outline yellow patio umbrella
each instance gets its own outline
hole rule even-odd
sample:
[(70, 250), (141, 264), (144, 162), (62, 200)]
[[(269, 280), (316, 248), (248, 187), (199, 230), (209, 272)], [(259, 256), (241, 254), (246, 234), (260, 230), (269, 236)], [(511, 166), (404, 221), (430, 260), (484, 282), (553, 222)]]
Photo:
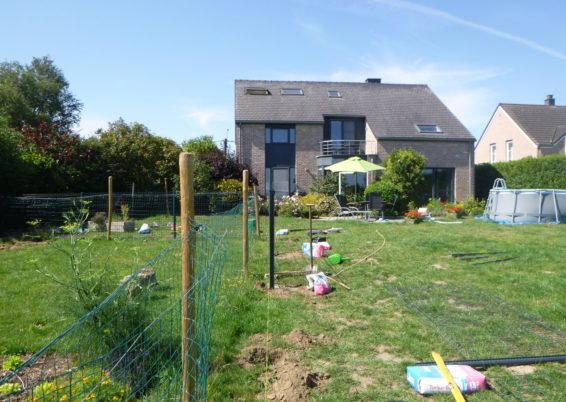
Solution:
[(367, 173), (371, 171), (380, 170), (384, 170), (385, 168), (381, 166), (365, 160), (357, 156), (353, 156), (343, 161), (328, 166), (324, 169), (333, 172), (339, 172), (339, 194), (341, 194), (341, 175), (343, 174), (366, 173), (366, 183), (368, 183), (368, 177)]

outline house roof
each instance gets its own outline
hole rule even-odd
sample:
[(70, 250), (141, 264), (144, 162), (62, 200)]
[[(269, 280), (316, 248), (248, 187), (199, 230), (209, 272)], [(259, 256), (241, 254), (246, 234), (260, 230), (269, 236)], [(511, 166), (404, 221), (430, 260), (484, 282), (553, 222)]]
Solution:
[[(326, 116), (357, 117), (365, 117), (367, 123), (377, 138), (436, 139), (452, 139), (476, 141), (470, 133), (430, 89), (427, 85), (334, 82), (280, 81), (235, 80), (235, 118), (237, 123), (323, 123)], [(436, 125), (441, 129), (441, 133), (430, 133), (420, 132), (416, 125)], [(261, 88), (269, 90), (269, 95), (250, 95), (245, 93), (248, 88)], [(291, 89), (302, 89), (305, 95), (281, 95), (282, 88)], [(339, 91), (341, 97), (329, 97), (328, 91)]]
[(536, 144), (551, 144), (557, 140), (566, 133), (566, 106), (535, 105), (519, 104), (505, 104), (503, 103), (499, 105), (519, 126)]

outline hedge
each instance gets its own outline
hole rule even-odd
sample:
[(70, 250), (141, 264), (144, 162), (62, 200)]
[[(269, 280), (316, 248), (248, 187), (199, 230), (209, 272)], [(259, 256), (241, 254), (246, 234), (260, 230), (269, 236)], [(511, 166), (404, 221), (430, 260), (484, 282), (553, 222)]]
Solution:
[(528, 157), (516, 161), (506, 162), (500, 162), (493, 164), (487, 163), (476, 165), (475, 170), (476, 183), (475, 184), (477, 198), (486, 199), (495, 179), (498, 178), (504, 178), (508, 188), (517, 189), (566, 189), (566, 155), (561, 155), (555, 154), (538, 158)]

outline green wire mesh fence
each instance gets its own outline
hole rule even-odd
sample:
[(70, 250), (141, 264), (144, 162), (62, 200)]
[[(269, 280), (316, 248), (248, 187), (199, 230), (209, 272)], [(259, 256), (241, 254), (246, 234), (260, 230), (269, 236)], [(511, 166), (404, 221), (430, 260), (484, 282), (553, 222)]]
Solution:
[[(163, 250), (154, 258), (120, 281), (116, 288), (99, 304), (75, 322), (13, 372), (0, 379), (0, 384), (19, 384), (16, 392), (0, 397), (16, 401), (72, 401), (76, 400), (109, 401), (143, 400), (154, 401), (180, 400), (183, 384), (181, 345), (181, 249), (180, 244), (181, 228), (176, 224), (171, 227), (164, 223), (142, 239), (166, 240)], [(195, 195), (195, 222), (190, 226), (196, 239), (195, 283), (185, 296), (189, 304), (195, 306), (196, 316), (188, 325), (194, 330), (188, 340), (189, 380), (194, 385), (190, 400), (205, 400), (211, 340), (212, 322), (222, 275), (241, 272), (242, 240), (243, 228), (241, 194), (216, 194)], [(97, 209), (96, 196), (74, 197), (31, 197), (18, 201), (29, 218), (49, 220), (62, 229), (62, 235), (52, 241), (61, 248), (74, 240), (92, 243), (93, 233), (84, 229), (84, 224), (73, 228), (75, 237), (69, 235), (63, 216), (80, 203), (90, 216)], [(171, 215), (163, 214), (162, 210), (146, 207), (146, 218), (163, 217), (159, 222), (179, 221), (178, 198), (174, 195), (167, 195), (170, 199)], [(150, 201), (163, 204), (164, 196), (153, 194), (145, 197), (138, 197), (139, 205), (150, 205)], [(253, 202), (248, 202), (250, 221), (254, 218)], [(131, 242), (140, 234), (134, 234), (124, 239)], [(250, 239), (254, 238), (254, 230), (249, 230)]]
[[(112, 237), (121, 238), (172, 238), (178, 223), (180, 214), (179, 193), (113, 193), (111, 207), (109, 209), (109, 194), (40, 194), (11, 197), (3, 197), (0, 203), (2, 210), (9, 212), (3, 218), (4, 222), (0, 222), (1, 227), (22, 227), (28, 236), (38, 236), (42, 231), (44, 235), (51, 233), (62, 234), (60, 226), (64, 224), (63, 215), (78, 204), (86, 201), (89, 205), (89, 218), (83, 229), (95, 237), (106, 237), (109, 225)], [(195, 216), (228, 215), (237, 212), (241, 215), (242, 193), (195, 193)], [(112, 211), (111, 222), (108, 210)], [(248, 204), (253, 208), (253, 201)]]
[[(497, 358), (527, 356), (556, 355), (563, 354), (566, 349), (566, 333), (560, 328), (551, 325), (540, 318), (525, 313), (524, 310), (505, 301), (492, 293), (488, 293), (469, 283), (462, 284), (439, 282), (434, 283), (407, 279), (386, 284), (387, 288), (396, 299), (413, 313), (429, 328), (437, 334), (439, 343), (447, 347), (453, 356), (444, 356), (446, 360)], [(532, 374), (520, 376), (503, 367), (494, 367), (488, 370), (488, 376), (492, 387), (501, 400), (562, 400), (564, 388), (556, 385), (564, 382), (566, 371), (563, 364), (557, 363), (548, 365)], [(544, 399), (537, 399), (537, 395), (544, 395)]]

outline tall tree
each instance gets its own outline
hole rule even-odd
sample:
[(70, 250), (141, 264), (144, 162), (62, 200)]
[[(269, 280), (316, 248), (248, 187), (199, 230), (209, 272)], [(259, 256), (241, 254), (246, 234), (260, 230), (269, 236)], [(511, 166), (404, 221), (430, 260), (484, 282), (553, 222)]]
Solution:
[(41, 58), (33, 58), (31, 64), (24, 66), (17, 62), (8, 62), (0, 63), (0, 115), (6, 116), (9, 126), (16, 129), (21, 129), (26, 125), (37, 128), (42, 122), (56, 127), (59, 132), (69, 132), (73, 126), (80, 121), (80, 112), (83, 104), (73, 96), (69, 90), (69, 85), (62, 72), (48, 56)]
[(98, 152), (101, 156), (100, 169), (106, 175), (112, 175), (114, 179), (114, 184), (116, 191), (125, 191), (129, 189), (132, 183), (135, 183), (135, 189), (142, 191), (159, 191), (163, 190), (164, 178), (168, 179), (169, 183), (173, 183), (178, 171), (178, 156), (181, 149), (174, 141), (161, 137), (152, 134), (147, 127), (139, 123), (126, 123), (122, 118), (109, 124), (107, 130), (97, 130), (97, 140), (90, 140), (90, 146), (94, 147), (93, 142), (97, 142)]

